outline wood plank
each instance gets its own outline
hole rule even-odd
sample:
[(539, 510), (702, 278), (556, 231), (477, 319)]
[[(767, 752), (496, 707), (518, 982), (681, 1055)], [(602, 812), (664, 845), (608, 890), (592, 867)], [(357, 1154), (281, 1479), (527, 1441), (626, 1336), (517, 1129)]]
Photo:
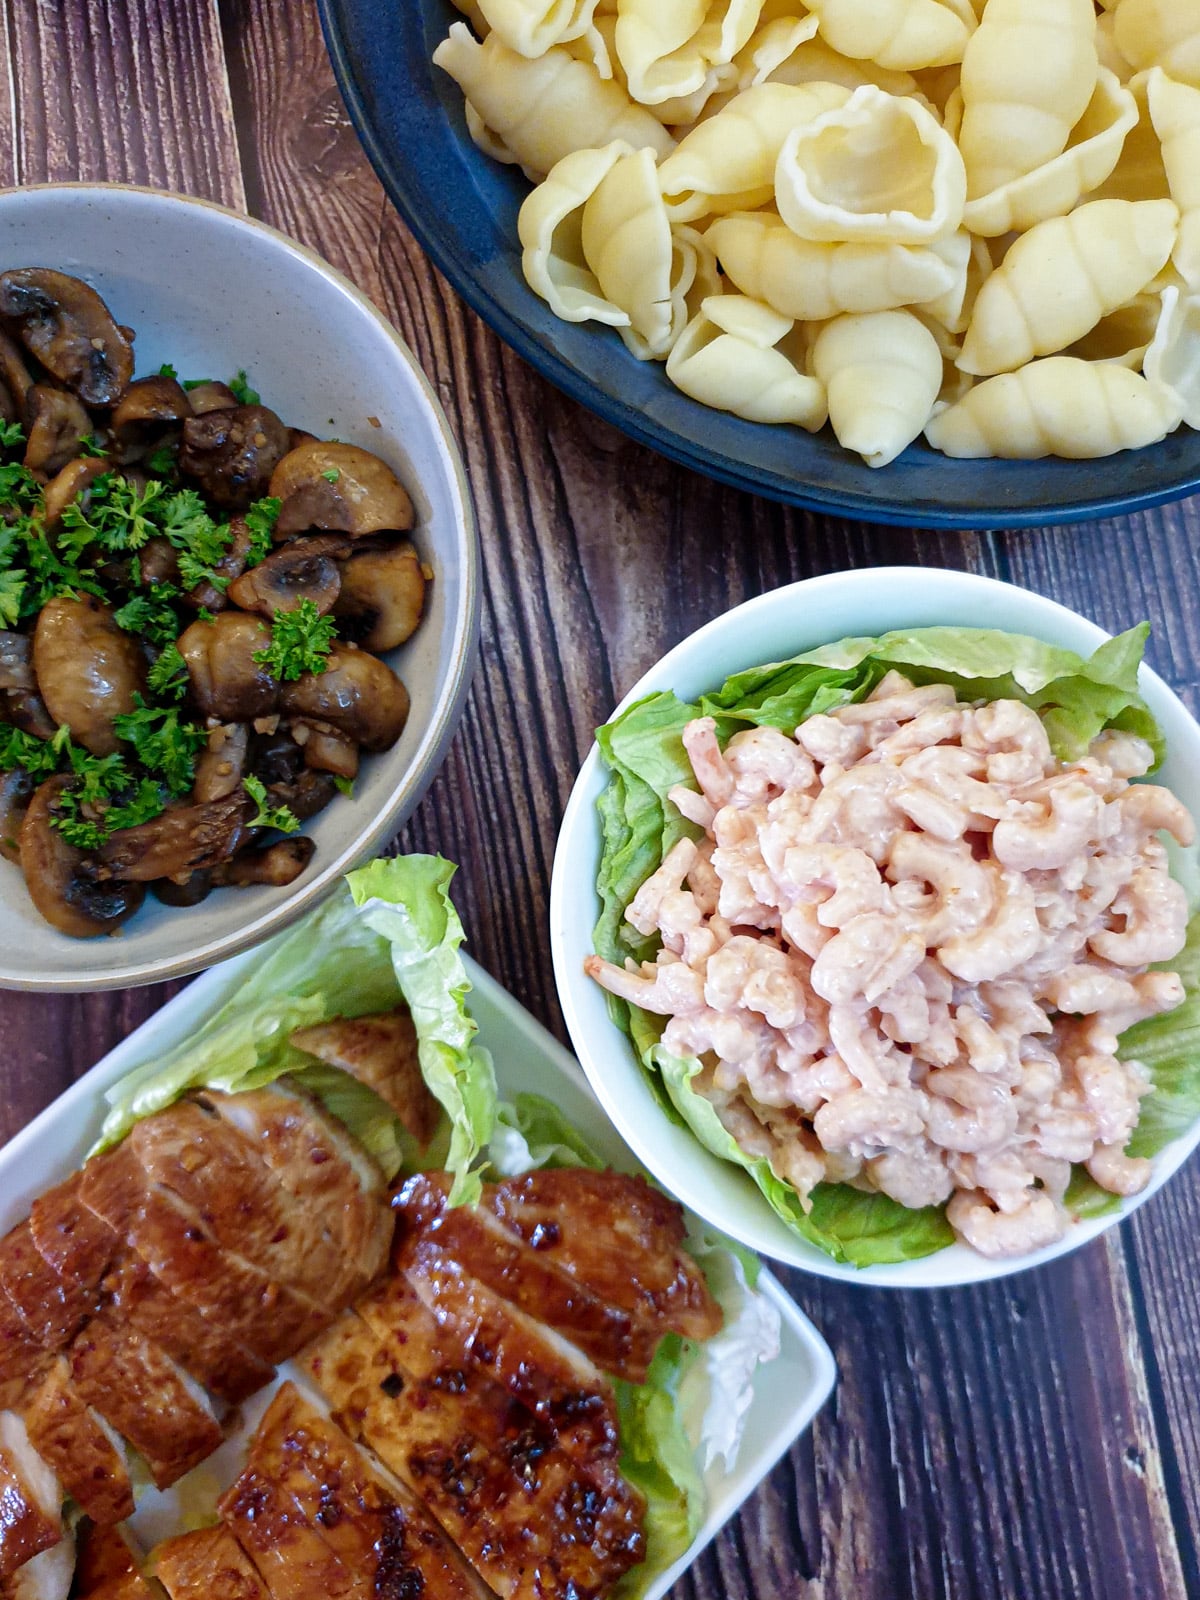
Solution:
[(133, 0), (114, 6), (102, 0), (73, 0), (69, 5), (22, 3), (8, 7), (11, 34), (6, 55), (18, 98), (15, 180), (23, 184), (51, 181), (111, 181), (150, 185), (196, 195), (244, 209), (245, 201), (216, 6), (207, 0)]

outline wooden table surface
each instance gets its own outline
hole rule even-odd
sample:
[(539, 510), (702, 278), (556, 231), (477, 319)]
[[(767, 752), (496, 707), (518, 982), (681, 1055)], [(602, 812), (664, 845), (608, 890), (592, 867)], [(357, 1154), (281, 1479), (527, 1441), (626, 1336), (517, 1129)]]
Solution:
[[(562, 1035), (548, 957), (547, 894), (557, 823), (593, 728), (654, 659), (705, 619), (778, 584), (848, 566), (895, 563), (963, 568), (1025, 585), (1073, 606), (1114, 632), (1148, 616), (1153, 664), (1196, 710), (1200, 653), (1200, 501), (1069, 530), (955, 535), (902, 532), (794, 511), (726, 489), (656, 458), (560, 396), (496, 340), (431, 268), (387, 202), (361, 151), (333, 83), (312, 0), (7, 0), (0, 8), (0, 185), (83, 179), (146, 183), (246, 208), (320, 252), (357, 282), (401, 329), (436, 386), (464, 454), (478, 509), (485, 579), (482, 656), (461, 729), (428, 797), (398, 840), (401, 848), (439, 850), (462, 864), (456, 891), (474, 953), (533, 1013)], [(1129, 1223), (1064, 1261), (993, 1286), (935, 1293), (870, 1292), (784, 1272), (787, 1285), (835, 1350), (841, 1381), (825, 1412), (678, 1587), (677, 1596), (769, 1600), (1106, 1600), (1200, 1596), (1200, 1314), (1194, 1259), (1200, 1228), (1200, 1164), (1194, 1161)], [(88, 998), (0, 995), (0, 1139), (8, 1137), (174, 992), (166, 986)]]

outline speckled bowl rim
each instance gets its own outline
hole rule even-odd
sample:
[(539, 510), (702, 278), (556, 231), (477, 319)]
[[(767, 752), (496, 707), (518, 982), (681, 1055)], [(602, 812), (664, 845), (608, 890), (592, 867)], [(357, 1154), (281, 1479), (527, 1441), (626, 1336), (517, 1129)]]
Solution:
[[(32, 977), (7, 971), (0, 943), (0, 989), (27, 992), (94, 992), (140, 986), (188, 976), (247, 949), (289, 925), (326, 898), (343, 875), (373, 854), (414, 810), (433, 780), (461, 718), (478, 654), (482, 603), (480, 551), (473, 500), (460, 451), (440, 401), (410, 347), (372, 301), (324, 258), (272, 226), (217, 202), (136, 184), (67, 182), (0, 187), (0, 206), (15, 195), (65, 193), (103, 197), (128, 193), (184, 209), (209, 211), (291, 252), (369, 315), (411, 371), (443, 443), (456, 503), (455, 525), (461, 561), (461, 596), (455, 615), (450, 670), (436, 698), (434, 711), (410, 764), (385, 807), (305, 885), (236, 932), (200, 943), (188, 955), (136, 962), (100, 974), (90, 973), (84, 961), (77, 969)], [(80, 955), (86, 958), (88, 942), (80, 941)]]

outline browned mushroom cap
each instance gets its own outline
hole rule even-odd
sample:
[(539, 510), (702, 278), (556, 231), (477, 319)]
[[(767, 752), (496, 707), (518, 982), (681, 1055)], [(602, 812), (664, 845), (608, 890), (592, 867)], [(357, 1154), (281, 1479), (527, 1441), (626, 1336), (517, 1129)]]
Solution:
[(329, 724), (371, 752), (389, 748), (401, 735), (409, 711), (409, 696), (403, 684), (387, 665), (368, 652), (335, 643), (330, 650), (324, 673), (304, 673), (297, 681), (284, 684), (280, 704), (285, 714)]
[(62, 468), (44, 490), (42, 520), (47, 529), (55, 529), (67, 507), (75, 502), (98, 477), (112, 470), (111, 462), (101, 457), (77, 457)]
[(186, 391), (192, 414), (199, 416), (213, 411), (235, 409), (238, 404), (237, 397), (227, 385), (218, 381), (203, 381)]
[(289, 542), (277, 549), (257, 566), (236, 579), (227, 590), (228, 599), (239, 607), (271, 618), (275, 612), (296, 610), (305, 599), (310, 600), (322, 616), (333, 608), (340, 592), (340, 573), (335, 557), (346, 554), (350, 540), (340, 535), (319, 535)]
[(33, 382), (17, 346), (7, 333), (0, 329), (0, 399), (4, 401), (5, 420), (9, 422), (23, 418), (27, 392)]
[(353, 739), (338, 730), (321, 723), (293, 719), (291, 726), (293, 736), (303, 751), (306, 764), (316, 770), (329, 772), (351, 780), (357, 775), (359, 760), (358, 746)]
[(156, 536), (149, 539), (138, 553), (142, 580), (144, 584), (178, 583), (180, 576), (178, 552), (165, 537)]
[(0, 774), (0, 856), (12, 862), (19, 862), (19, 836), (21, 827), (36, 785), (34, 781), (23, 768), (14, 768)]
[(196, 871), (209, 868), (233, 855), (242, 840), (247, 816), (252, 808), (244, 791), (204, 805), (181, 803), (169, 805), (156, 819), (114, 832), (97, 853), (102, 874), (126, 881), (145, 883), (164, 878), (184, 878)]
[(198, 621), (185, 630), (177, 643), (188, 668), (192, 693), (202, 713), (224, 722), (250, 721), (272, 714), (278, 703), (280, 683), (253, 657), (270, 645), (270, 631), (259, 617), (241, 612), (224, 611), (211, 621)]
[(241, 850), (231, 860), (213, 871), (214, 881), (224, 886), (240, 886), (263, 885), (282, 887), (292, 883), (305, 869), (315, 853), (315, 843), (307, 837), (300, 836), (286, 838), (264, 848), (253, 847)]
[(151, 429), (177, 424), (193, 414), (188, 397), (177, 380), (165, 374), (159, 373), (135, 380), (128, 388), (112, 415), (111, 426), (121, 440), (141, 437)]
[(120, 630), (109, 607), (90, 595), (77, 599), (56, 597), (42, 607), (34, 633), (33, 660), (39, 691), (56, 724), (69, 726), (72, 738), (98, 757), (116, 752), (119, 744), (113, 726), (114, 717), (135, 710), (134, 694), (144, 688), (144, 659), (133, 636)]
[(218, 724), (209, 731), (207, 747), (197, 762), (192, 799), (202, 804), (225, 798), (241, 789), (249, 746), (249, 728), (245, 723)]
[(269, 492), (283, 501), (275, 529), (275, 539), (281, 540), (312, 528), (346, 533), (355, 538), (382, 531), (406, 530), (412, 526), (414, 515), (411, 499), (389, 466), (372, 453), (351, 445), (316, 440), (301, 445), (286, 455), (272, 474)]
[(35, 689), (22, 690), (16, 689), (2, 692), (3, 708), (1, 720), (5, 720), (22, 731), (40, 739), (49, 740), (59, 731), (57, 725), (51, 717), (41, 697)]
[(142, 902), (145, 890), (138, 884), (96, 882), (86, 874), (90, 859), (71, 845), (51, 823), (55, 804), (71, 778), (61, 774), (47, 780), (36, 790), (28, 806), (19, 835), (19, 860), (30, 896), (41, 915), (58, 930), (74, 937), (92, 937), (109, 931), (128, 918)]
[(68, 391), (34, 383), (27, 392), (25, 415), (26, 447), (24, 465), (31, 470), (53, 476), (78, 455), (81, 441), (92, 431), (91, 420), (78, 399)]
[(349, 626), (341, 629), (364, 648), (376, 652), (385, 652), (406, 641), (417, 628), (423, 610), (426, 580), (420, 558), (412, 545), (407, 540), (388, 548), (355, 554), (341, 565), (341, 593), (334, 609), (337, 617), (347, 619)]
[(55, 378), (68, 385), (87, 405), (108, 406), (118, 403), (133, 374), (132, 344), (113, 319), (100, 295), (81, 280), (47, 268), (14, 269), (0, 274), (0, 313), (17, 320), (23, 343)]
[(255, 500), (265, 495), (275, 466), (287, 456), (288, 430), (276, 414), (264, 406), (256, 405), (211, 411), (184, 421), (179, 459), (180, 472), (196, 480), (213, 504), (227, 510), (244, 510)]
[(32, 636), (9, 630), (2, 630), (0, 634), (0, 690), (28, 690), (37, 687), (32, 660)]
[(201, 870), (190, 874), (180, 882), (170, 878), (157, 880), (150, 885), (151, 891), (160, 902), (171, 907), (190, 907), (201, 903), (211, 892), (214, 885), (212, 871)]

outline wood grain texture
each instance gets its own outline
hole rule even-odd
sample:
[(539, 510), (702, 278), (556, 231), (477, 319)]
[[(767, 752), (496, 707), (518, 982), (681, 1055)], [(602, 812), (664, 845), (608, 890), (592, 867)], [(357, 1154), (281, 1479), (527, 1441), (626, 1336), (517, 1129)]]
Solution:
[[(1200, 505), (1191, 503), (1083, 528), (980, 535), (894, 531), (785, 509), (688, 474), (629, 441), (558, 394), (493, 337), (426, 262), (369, 171), (336, 90), (309, 0), (197, 0), (1, 0), (0, 31), (11, 80), (0, 80), (0, 181), (83, 176), (149, 181), (238, 202), (323, 253), (369, 293), (404, 333), (437, 390), (465, 456), (478, 512), (486, 583), (481, 663), (460, 732), (432, 789), (397, 844), (440, 851), (463, 864), (455, 890), (476, 956), (561, 1037), (549, 964), (546, 901), (557, 822), (594, 727), (649, 664), (701, 622), (747, 597), (807, 575), (865, 564), (951, 566), (1004, 578), (1060, 599), (1115, 631), (1148, 615), (1155, 626), (1152, 662), (1200, 710)], [(1128, 1227), (1051, 1268), (982, 1288), (923, 1295), (869, 1293), (791, 1272), (787, 1285), (831, 1342), (842, 1374), (834, 1401), (677, 1589), (692, 1600), (1179, 1600), (1200, 1594), (1196, 1531), (1200, 1526), (1200, 1311), (1188, 1280), (1200, 1221), (1200, 1177), (1194, 1163)], [(0, 996), (0, 1137), (9, 1133), (166, 997), (167, 989), (83, 1000)]]

